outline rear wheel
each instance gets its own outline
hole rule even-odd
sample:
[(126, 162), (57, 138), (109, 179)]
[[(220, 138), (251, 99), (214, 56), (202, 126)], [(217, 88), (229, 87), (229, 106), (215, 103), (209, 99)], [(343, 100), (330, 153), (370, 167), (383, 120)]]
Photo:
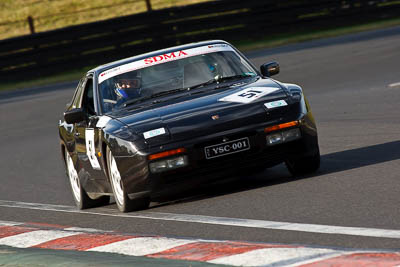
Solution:
[(122, 212), (127, 212), (135, 210), (145, 209), (149, 207), (150, 202), (149, 198), (143, 198), (130, 200), (128, 196), (123, 184), (119, 170), (114, 157), (113, 156), (111, 151), (107, 147), (107, 155), (108, 169), (109, 177), (115, 200), (119, 210)]
[(82, 187), (80, 183), (79, 177), (74, 165), (72, 159), (67, 150), (65, 150), (65, 158), (67, 175), (71, 186), (73, 197), (77, 207), (80, 209), (84, 209), (94, 207), (105, 205), (109, 203), (110, 196), (102, 196), (96, 199), (91, 199)]
[(311, 156), (309, 156), (297, 159), (292, 159), (288, 160), (285, 162), (288, 169), (290, 173), (294, 176), (298, 176), (306, 174), (312, 173), (318, 170), (320, 166), (320, 155), (319, 148), (317, 152), (317, 153)]

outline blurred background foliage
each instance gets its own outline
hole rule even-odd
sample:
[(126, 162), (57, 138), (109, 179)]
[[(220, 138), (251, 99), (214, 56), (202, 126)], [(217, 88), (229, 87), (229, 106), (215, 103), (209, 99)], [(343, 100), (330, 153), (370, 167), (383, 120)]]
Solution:
[[(4, 39), (23, 35), (30, 34), (30, 30), (27, 17), (29, 16), (33, 17), (35, 32), (41, 32), (65, 27), (74, 25), (108, 19), (147, 11), (146, 0), (45, 0), (0, 0), (0, 39)], [(203, 2), (212, 1), (210, 0), (148, 0), (152, 9), (161, 9), (176, 6), (188, 5)]]

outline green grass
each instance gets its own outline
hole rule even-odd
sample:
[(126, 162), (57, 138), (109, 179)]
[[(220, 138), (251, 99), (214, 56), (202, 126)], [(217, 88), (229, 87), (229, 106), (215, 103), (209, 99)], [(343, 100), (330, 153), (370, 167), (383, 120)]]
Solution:
[[(145, 0), (89, 0), (85, 1), (79, 0), (0, 0), (0, 39), (10, 38), (23, 35), (30, 34), (27, 18), (29, 16), (33, 17), (36, 32), (41, 32), (74, 25), (108, 19), (147, 11)], [(187, 5), (201, 2), (212, 1), (210, 0), (150, 0), (153, 9), (160, 9), (175, 6)]]
[[(302, 42), (316, 39), (339, 36), (341, 35), (377, 29), (387, 28), (393, 26), (400, 25), (400, 18), (398, 19), (392, 19), (379, 21), (358, 25), (327, 30), (298, 32), (294, 34), (286, 33), (288, 34), (277, 34), (264, 39), (254, 40), (244, 40), (236, 42), (232, 43), (242, 51), (246, 51), (279, 46), (287, 44)], [(33, 80), (13, 83), (4, 84), (0, 83), (0, 90), (11, 90), (21, 88), (33, 87), (55, 83), (70, 81), (74, 81), (80, 79), (85, 72), (94, 66), (89, 67), (60, 74)]]

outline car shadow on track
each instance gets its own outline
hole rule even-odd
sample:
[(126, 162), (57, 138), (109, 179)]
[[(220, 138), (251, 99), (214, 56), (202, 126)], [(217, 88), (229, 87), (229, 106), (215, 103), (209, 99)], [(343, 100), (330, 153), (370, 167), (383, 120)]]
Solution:
[(297, 177), (292, 177), (283, 164), (277, 166), (256, 174), (242, 174), (232, 178), (223, 180), (217, 183), (210, 184), (172, 196), (165, 197), (158, 202), (153, 204), (150, 209), (177, 203), (181, 203), (197, 201), (204, 199), (260, 188), (284, 183), (293, 182), (294, 180), (305, 179), (324, 175), (363, 167), (400, 159), (400, 141), (394, 141), (381, 144), (341, 151), (322, 155), (321, 158), (321, 168), (314, 174)]
[(362, 167), (377, 164), (391, 161), (395, 160), (400, 159), (400, 141), (394, 141), (386, 143), (364, 147), (342, 151), (328, 154), (321, 156), (322, 161), (320, 173), (325, 174), (343, 171)]

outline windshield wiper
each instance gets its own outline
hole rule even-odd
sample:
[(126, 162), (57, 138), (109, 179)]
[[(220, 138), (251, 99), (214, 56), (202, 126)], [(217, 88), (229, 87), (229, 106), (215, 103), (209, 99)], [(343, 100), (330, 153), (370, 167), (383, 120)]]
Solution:
[(218, 84), (225, 81), (232, 80), (241, 79), (243, 78), (254, 77), (254, 75), (246, 74), (239, 74), (241, 75), (227, 76), (225, 77), (217, 76), (212, 79), (208, 81), (188, 88), (189, 90), (197, 88), (216, 83)]
[(166, 91), (159, 92), (146, 97), (141, 98), (137, 99), (128, 100), (128, 101), (124, 103), (124, 107), (135, 104), (143, 102), (148, 100), (166, 95), (173, 94), (181, 91), (185, 91), (189, 89), (181, 88), (177, 88), (179, 89), (174, 89)]
[(216, 83), (220, 82), (219, 81), (219, 77), (217, 77), (219, 76), (215, 77), (212, 79), (206, 82), (195, 85), (188, 88), (188, 90), (191, 90), (197, 88), (204, 87), (204, 86)]
[[(223, 82), (229, 80), (233, 80), (245, 78), (251, 77), (255, 77), (257, 75), (253, 75), (243, 74), (244, 75), (239, 75), (223, 77), (218, 80), (218, 83)], [(232, 83), (227, 83), (229, 84), (221, 85), (220, 85), (214, 88), (213, 90), (224, 88), (232, 86)], [(198, 91), (191, 94), (196, 94), (203, 93), (207, 91), (207, 89), (206, 90)]]
[(220, 77), (218, 81), (221, 82), (230, 80), (243, 79), (241, 78), (255, 77), (254, 75), (246, 74), (239, 74), (241, 75), (237, 75), (222, 77)]

